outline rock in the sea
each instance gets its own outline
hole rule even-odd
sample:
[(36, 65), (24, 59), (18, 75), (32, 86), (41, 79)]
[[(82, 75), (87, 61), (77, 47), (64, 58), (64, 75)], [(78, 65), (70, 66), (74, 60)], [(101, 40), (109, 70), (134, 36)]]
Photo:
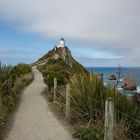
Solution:
[(131, 78), (129, 76), (125, 78), (124, 79), (122, 83), (122, 88), (128, 90), (136, 90), (137, 88), (136, 82)]
[(117, 80), (116, 76), (114, 75), (109, 75), (111, 76), (107, 79), (110, 80)]

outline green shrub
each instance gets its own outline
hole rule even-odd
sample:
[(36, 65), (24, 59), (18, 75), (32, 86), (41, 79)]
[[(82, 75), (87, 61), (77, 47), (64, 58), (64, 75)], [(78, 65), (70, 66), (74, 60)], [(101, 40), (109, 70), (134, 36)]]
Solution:
[(103, 139), (103, 135), (101, 130), (96, 128), (88, 128), (80, 127), (82, 128), (78, 128), (74, 134), (74, 138), (78, 138), (80, 140), (102, 140)]
[(15, 66), (10, 69), (9, 73), (10, 77), (15, 79), (16, 76), (20, 77), (20, 76), (31, 72), (31, 67), (29, 65), (25, 64), (19, 64)]
[(44, 79), (45, 83), (50, 87), (53, 87), (54, 82), (54, 78), (57, 78), (58, 85), (62, 85), (66, 84), (67, 78), (68, 80), (70, 68), (69, 67), (64, 61), (62, 58), (60, 58), (56, 60), (54, 59), (49, 59), (48, 63), (46, 65), (40, 66), (37, 68), (42, 72)]

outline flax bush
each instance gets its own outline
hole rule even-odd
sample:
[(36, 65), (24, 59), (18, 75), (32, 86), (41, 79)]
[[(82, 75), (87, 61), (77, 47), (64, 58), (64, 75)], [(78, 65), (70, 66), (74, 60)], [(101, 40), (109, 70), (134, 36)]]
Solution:
[[(95, 74), (80, 72), (82, 73), (77, 73), (70, 77), (71, 91), (71, 96), (72, 102), (71, 100), (72, 110), (72, 118), (74, 123), (80, 123), (77, 125), (82, 125), (90, 127), (95, 126), (92, 124), (100, 124), (100, 126), (104, 127), (104, 117), (105, 101), (108, 97), (112, 97), (114, 99), (115, 109), (116, 119), (116, 123), (121, 124), (121, 126), (127, 129), (129, 131), (125, 131), (126, 135), (130, 138), (134, 138), (136, 139), (140, 138), (140, 133), (137, 131), (140, 130), (140, 123), (139, 123), (131, 118), (135, 118), (136, 120), (140, 120), (140, 112), (139, 108), (133, 101), (129, 100), (128, 100), (126, 96), (120, 93), (113, 88), (111, 87), (107, 88), (103, 86), (103, 84), (102, 80), (98, 79)], [(128, 132), (130, 131), (134, 132), (137, 136), (132, 135)], [(123, 112), (125, 115), (121, 113), (118, 112)], [(129, 116), (130, 117), (126, 117), (126, 115)]]

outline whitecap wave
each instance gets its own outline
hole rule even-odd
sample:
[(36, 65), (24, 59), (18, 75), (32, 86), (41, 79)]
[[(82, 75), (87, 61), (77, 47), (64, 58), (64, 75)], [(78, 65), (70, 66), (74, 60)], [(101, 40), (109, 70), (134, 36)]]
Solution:
[(118, 81), (122, 82), (123, 80), (123, 78), (122, 78)]
[(123, 88), (121, 87), (116, 88), (119, 90), (123, 90)]
[(137, 86), (137, 93), (139, 93), (140, 95), (140, 86)]

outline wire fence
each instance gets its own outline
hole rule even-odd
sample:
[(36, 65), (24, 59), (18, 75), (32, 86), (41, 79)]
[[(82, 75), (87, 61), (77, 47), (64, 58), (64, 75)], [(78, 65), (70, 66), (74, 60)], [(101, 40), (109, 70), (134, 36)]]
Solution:
[[(118, 121), (118, 126), (125, 130), (125, 131), (131, 138), (135, 140), (139, 140), (140, 138), (140, 120), (136, 118), (139, 118), (139, 116), (134, 116), (136, 117), (129, 116), (129, 115), (125, 113), (115, 109), (116, 119), (117, 123)], [(117, 120), (117, 116), (121, 116), (121, 120)]]
[[(122, 140), (128, 139), (133, 140), (140, 140), (140, 122), (139, 117), (140, 119), (140, 114), (139, 112), (138, 116), (131, 116), (125, 112), (120, 111), (114, 103), (114, 101), (113, 99), (109, 100), (112, 102), (108, 102), (107, 103), (108, 99), (105, 101), (104, 99), (103, 101), (95, 99), (89, 99), (88, 103), (84, 102), (85, 106), (85, 108), (80, 108), (80, 104), (79, 103), (79, 107), (75, 106), (72, 95), (67, 98), (67, 94), (71, 94), (66, 91), (71, 91), (65, 88), (67, 87), (61, 86), (63, 87), (59, 87), (55, 86), (58, 84), (54, 83), (55, 87), (55, 95), (54, 99), (55, 101), (57, 100), (59, 105), (61, 106), (61, 110), (63, 110), (65, 117), (71, 119), (67, 122), (70, 122), (79, 125), (79, 126), (88, 128), (93, 127), (101, 128), (102, 132), (102, 133), (104, 136), (104, 140), (108, 140), (108, 138), (112, 138), (109, 140)], [(71, 105), (72, 106), (67, 107), (66, 105), (71, 103), (66, 103), (68, 102), (72, 102)], [(69, 117), (64, 113), (68, 112)], [(53, 82), (57, 82), (56, 78)], [(92, 114), (92, 118), (91, 116)]]
[(10, 96), (12, 97), (16, 96), (15, 95), (16, 90), (18, 93), (18, 90), (24, 86), (22, 85), (26, 78), (27, 79), (32, 79), (32, 75), (31, 73), (27, 73), (29, 74), (22, 75), (19, 77), (16, 76), (14, 79), (12, 78), (7, 79), (2, 82), (1, 80), (0, 83), (0, 105), (1, 103), (3, 98), (7, 96), (10, 97)]

